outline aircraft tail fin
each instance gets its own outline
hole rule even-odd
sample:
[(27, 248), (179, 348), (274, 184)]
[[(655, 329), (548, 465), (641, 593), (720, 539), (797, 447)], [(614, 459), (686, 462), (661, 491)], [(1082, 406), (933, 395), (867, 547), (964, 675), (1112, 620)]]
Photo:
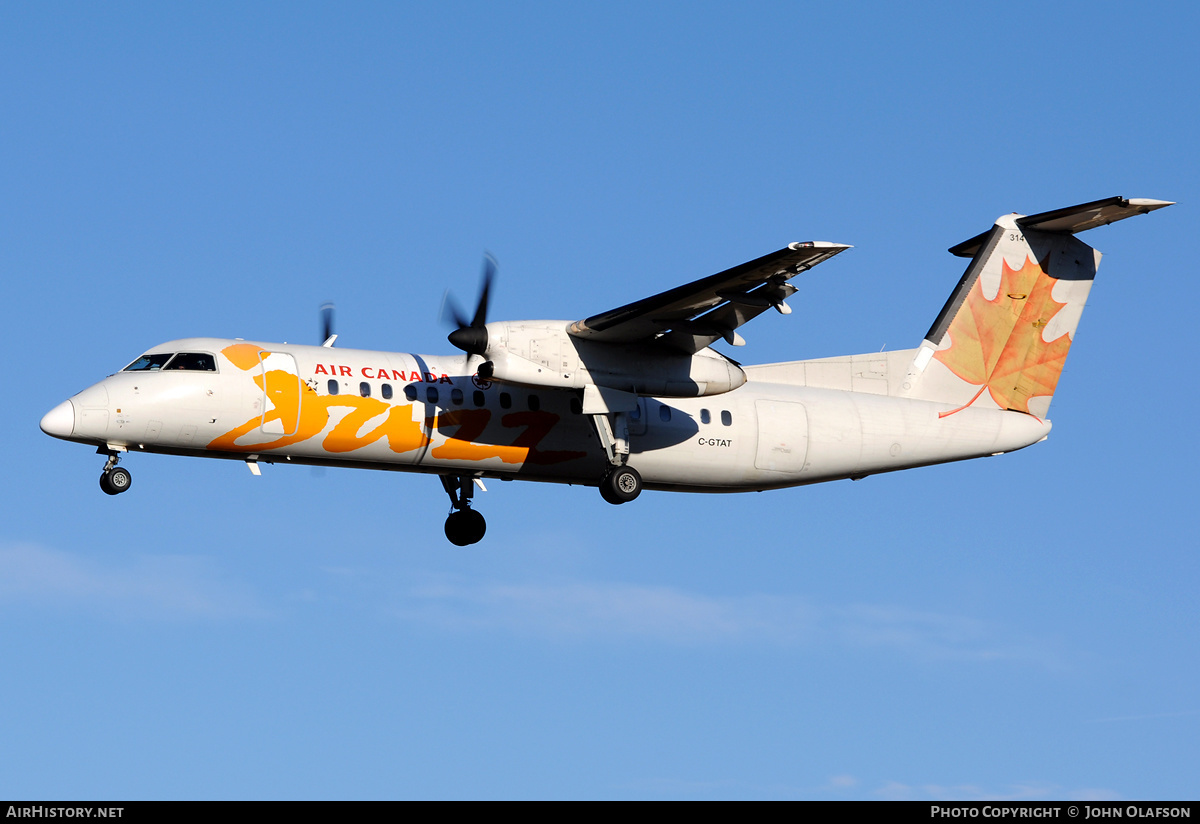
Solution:
[(1117, 197), (1029, 216), (1011, 215), (999, 217), (991, 229), (950, 249), (951, 253), (972, 258), (969, 266), (917, 351), (903, 382), (902, 395), (954, 404), (943, 417), (970, 406), (991, 406), (1045, 418), (1102, 254), (1074, 237), (1075, 233), (1168, 206), (1171, 202)]

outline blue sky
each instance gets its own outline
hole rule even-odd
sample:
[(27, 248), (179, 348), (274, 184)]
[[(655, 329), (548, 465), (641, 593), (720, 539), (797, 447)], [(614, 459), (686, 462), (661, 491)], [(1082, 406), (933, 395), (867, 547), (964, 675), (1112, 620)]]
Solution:
[[(1195, 382), (1189, 370), (1197, 294), (1191, 238), (1196, 194), (1197, 13), (1189, 4), (741, 4), (607, 4), (583, 10), (556, 4), (171, 5), (9, 4), (0, 7), (0, 263), (6, 288), (10, 374), (2, 418), (13, 459), (0, 480), (0, 796), (66, 798), (646, 797), (651, 798), (1197, 798), (1200, 750)], [(494, 483), (478, 503), (490, 524), (484, 544), (460, 551), (443, 540), (444, 492), (428, 476), (268, 466), (258, 479), (237, 463), (138, 455), (126, 459), (135, 488), (115, 499), (97, 489), (101, 457), (38, 432), (41, 414), (160, 341), (194, 334), (316, 343), (320, 302), (335, 299), (342, 346), (449, 354), (437, 312), (446, 287), (470, 303), (485, 249), (500, 260), (492, 318), (581, 318), (754, 258), (796, 239), (856, 245), (800, 282), (790, 317), (769, 313), (745, 328), (739, 361), (765, 362), (916, 346), (964, 268), (944, 249), (985, 229), (998, 214), (1046, 210), (1113, 195), (1178, 200), (1179, 206), (1082, 236), (1106, 255), (1051, 412), (1056, 427), (1046, 444), (1001, 458), (765, 494), (704, 496), (652, 493), (617, 509), (586, 488)]]

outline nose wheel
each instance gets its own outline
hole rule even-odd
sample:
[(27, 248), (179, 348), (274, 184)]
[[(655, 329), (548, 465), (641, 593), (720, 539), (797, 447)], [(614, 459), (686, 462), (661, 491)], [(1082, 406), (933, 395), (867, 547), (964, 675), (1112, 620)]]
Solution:
[(444, 529), (447, 539), (457, 546), (466, 546), (477, 543), (483, 538), (486, 531), (486, 523), (482, 514), (470, 508), (470, 502), (474, 489), (474, 478), (470, 476), (461, 476), (443, 475), (441, 478), (443, 486), (450, 498), (452, 510), (446, 520)]
[(109, 495), (116, 495), (128, 490), (132, 482), (131, 474), (125, 469), (117, 466), (118, 456), (116, 452), (110, 452), (105, 466), (99, 480), (100, 489)]
[(444, 529), (446, 536), (450, 542), (458, 546), (466, 546), (476, 543), (482, 539), (486, 531), (486, 522), (481, 513), (471, 509), (463, 509), (451, 513), (446, 520)]

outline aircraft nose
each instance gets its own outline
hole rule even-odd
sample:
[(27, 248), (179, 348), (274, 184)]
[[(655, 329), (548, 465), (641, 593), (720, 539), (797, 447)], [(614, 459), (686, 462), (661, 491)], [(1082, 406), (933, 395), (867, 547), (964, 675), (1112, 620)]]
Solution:
[(75, 412), (71, 401), (67, 400), (61, 403), (44, 415), (40, 422), (41, 430), (49, 435), (60, 438), (69, 438), (73, 433), (75, 421)]

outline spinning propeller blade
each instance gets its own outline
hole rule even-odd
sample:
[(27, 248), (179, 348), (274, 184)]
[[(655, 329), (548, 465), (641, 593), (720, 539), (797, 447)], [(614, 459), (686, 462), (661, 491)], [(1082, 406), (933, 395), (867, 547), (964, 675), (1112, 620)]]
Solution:
[(457, 305), (447, 292), (443, 305), (443, 318), (453, 323), (457, 327), (448, 337), (449, 343), (469, 354), (484, 355), (488, 345), (488, 336), (486, 328), (487, 316), (491, 285), (497, 268), (496, 261), (489, 253), (485, 255), (480, 295), (473, 319), (468, 323)]
[(321, 334), (322, 346), (328, 347), (332, 347), (337, 336), (333, 331), (334, 304), (331, 302), (326, 302), (320, 307), (321, 321)]

